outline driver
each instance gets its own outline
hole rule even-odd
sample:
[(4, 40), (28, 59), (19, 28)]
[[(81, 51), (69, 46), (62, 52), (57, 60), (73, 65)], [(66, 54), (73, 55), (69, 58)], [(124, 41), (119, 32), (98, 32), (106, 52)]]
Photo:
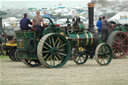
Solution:
[(41, 32), (44, 28), (41, 26), (44, 24), (43, 19), (40, 15), (40, 11), (38, 11), (37, 10), (36, 15), (33, 19), (32, 24), (32, 28), (37, 34), (40, 33), (41, 33)]

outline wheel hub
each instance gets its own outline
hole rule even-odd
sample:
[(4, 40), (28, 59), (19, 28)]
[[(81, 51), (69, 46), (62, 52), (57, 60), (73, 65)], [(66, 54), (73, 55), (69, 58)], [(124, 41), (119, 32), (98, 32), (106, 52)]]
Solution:
[(57, 54), (59, 50), (60, 49), (54, 48), (53, 48), (48, 51), (52, 54)]
[(107, 54), (105, 52), (104, 57), (105, 58), (107, 58)]

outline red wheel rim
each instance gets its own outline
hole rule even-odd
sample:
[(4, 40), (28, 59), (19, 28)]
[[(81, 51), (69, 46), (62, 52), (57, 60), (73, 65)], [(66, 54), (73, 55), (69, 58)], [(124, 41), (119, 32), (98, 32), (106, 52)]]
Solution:
[(112, 41), (112, 48), (114, 56), (118, 57), (116, 58), (121, 58), (125, 57), (128, 53), (128, 36), (124, 33), (122, 32), (118, 32), (120, 33), (117, 33), (114, 37)]

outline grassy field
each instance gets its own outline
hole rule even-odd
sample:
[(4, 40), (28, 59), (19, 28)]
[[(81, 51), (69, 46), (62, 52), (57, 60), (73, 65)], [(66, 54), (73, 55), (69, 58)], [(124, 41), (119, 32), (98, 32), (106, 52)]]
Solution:
[(0, 58), (8, 58), (8, 56), (6, 56), (0, 55)]

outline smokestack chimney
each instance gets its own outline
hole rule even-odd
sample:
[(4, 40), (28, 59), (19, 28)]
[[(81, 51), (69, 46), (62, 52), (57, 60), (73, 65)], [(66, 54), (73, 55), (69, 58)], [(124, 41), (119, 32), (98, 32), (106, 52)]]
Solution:
[(89, 23), (89, 30), (90, 32), (94, 32), (94, 24), (93, 23), (94, 19), (93, 21), (94, 15), (94, 3), (88, 3), (88, 15), (89, 21), (88, 19)]
[(0, 36), (2, 33), (2, 18), (0, 18)]

